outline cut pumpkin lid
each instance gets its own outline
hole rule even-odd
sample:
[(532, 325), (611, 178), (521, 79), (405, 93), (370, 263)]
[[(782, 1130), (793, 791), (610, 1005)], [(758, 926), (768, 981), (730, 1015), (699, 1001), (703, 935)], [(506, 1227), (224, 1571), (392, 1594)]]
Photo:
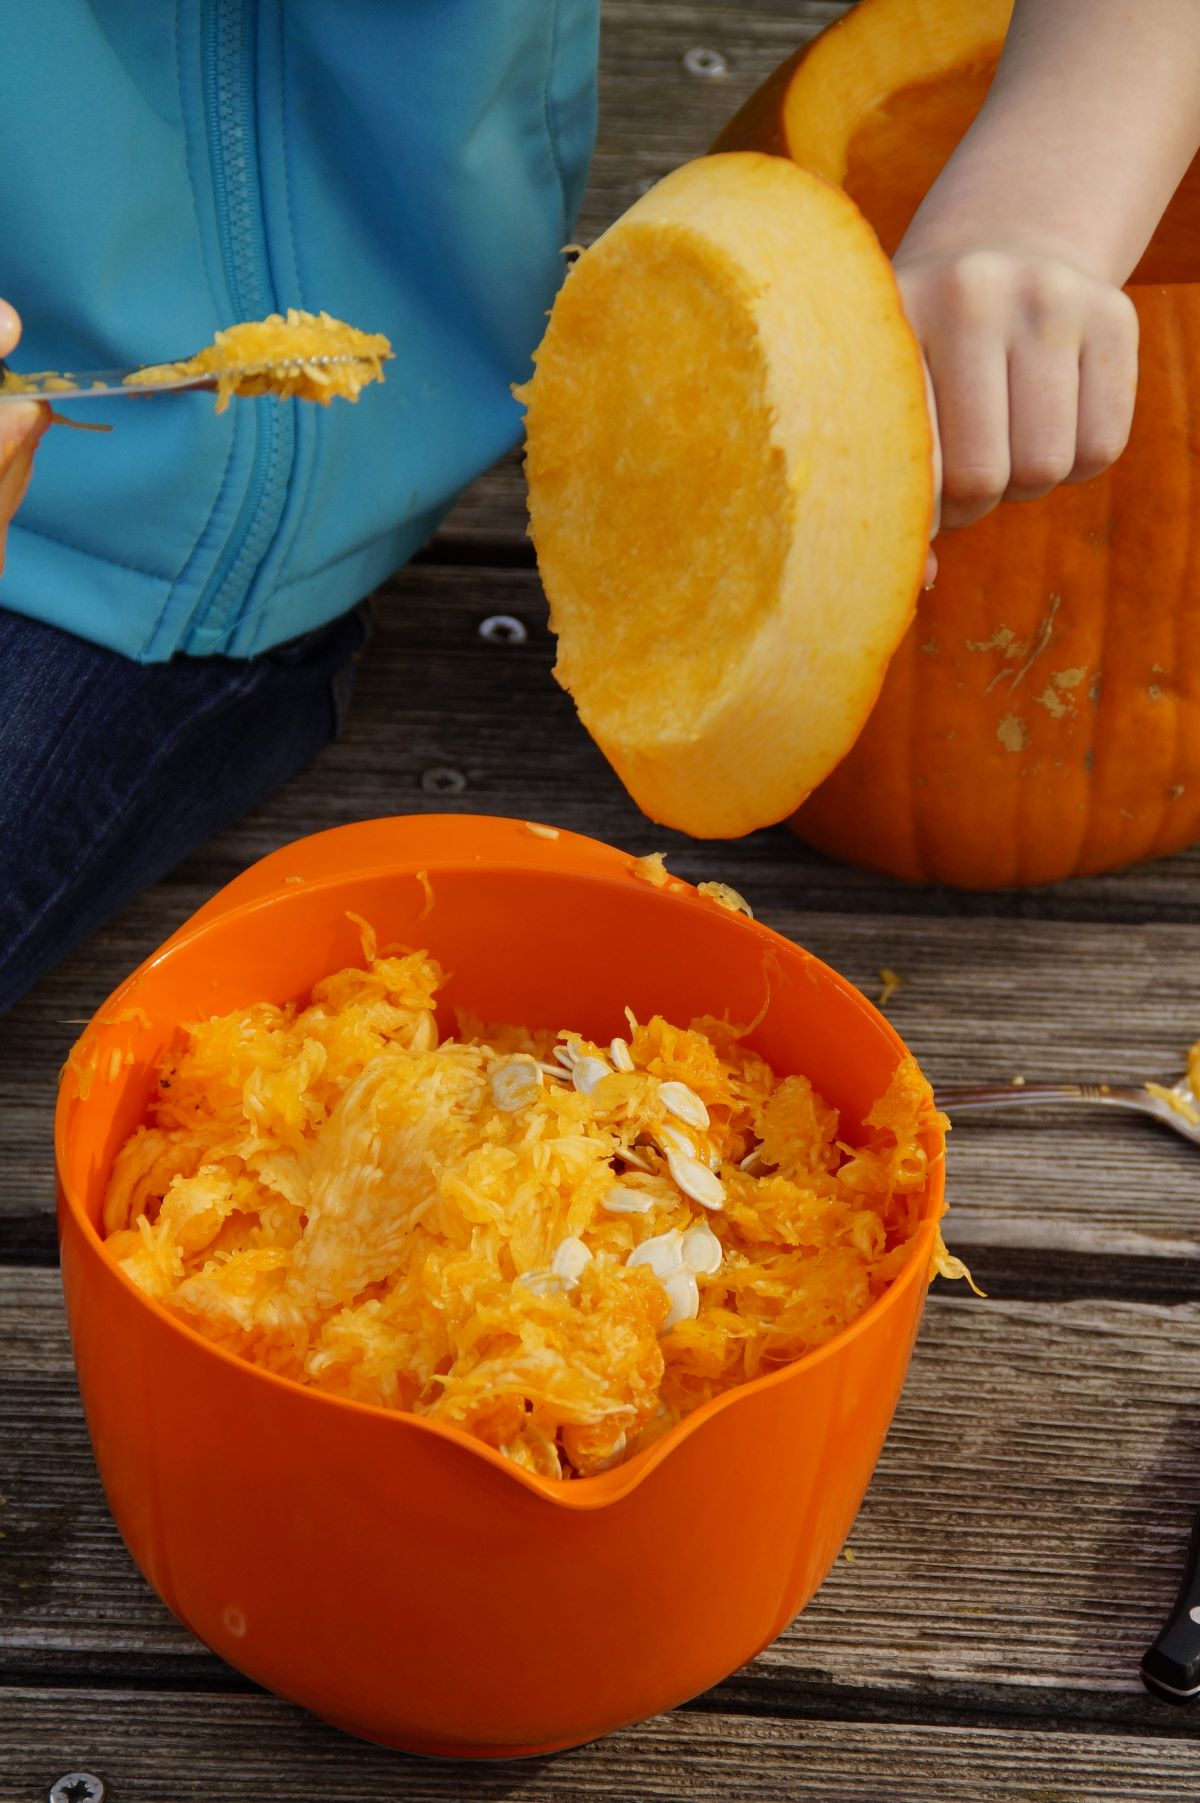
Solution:
[(573, 696), (582, 720), (647, 816), (700, 837), (732, 837), (787, 817), (851, 747), (872, 707), (889, 660), (912, 616), (926, 558), (932, 503), (931, 435), (922, 363), (887, 259), (852, 201), (816, 176), (778, 157), (732, 152), (684, 165), (646, 194), (579, 258), (561, 290), (525, 390), (530, 526), (558, 640), (557, 677)]
[(934, 86), (974, 63), (994, 66), (1011, 22), (1014, 0), (859, 0), (856, 5), (778, 67), (748, 99), (720, 133), (713, 148), (719, 152), (753, 148), (789, 158), (839, 186), (846, 181), (851, 141), (866, 116), (898, 93), (914, 87)]

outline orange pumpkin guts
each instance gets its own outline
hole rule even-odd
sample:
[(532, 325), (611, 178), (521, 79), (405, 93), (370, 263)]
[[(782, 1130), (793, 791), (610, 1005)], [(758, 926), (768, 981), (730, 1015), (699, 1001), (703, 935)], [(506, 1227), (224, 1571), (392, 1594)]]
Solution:
[[(1200, 510), (1197, 506), (1200, 373), (1200, 170), (1193, 166), (1129, 284), (1142, 329), (1139, 396), (1130, 446), (1111, 471), (1090, 483), (1060, 488), (1038, 502), (1002, 507), (978, 525), (938, 540), (939, 576), (890, 666), (878, 703), (854, 747), (796, 816), (797, 829), (820, 849), (900, 876), (978, 888), (1054, 881), (1169, 853), (1200, 837), (1200, 670), (1191, 651), (1200, 619)], [(860, 5), (772, 76), (718, 139), (719, 150), (758, 147), (790, 158), (845, 188), (891, 252), (986, 94), (1011, 14), (1011, 0), (862, 0)]]
[(855, 207), (837, 189), (777, 157), (743, 154), (706, 158), (677, 170), (646, 195), (578, 259), (558, 298), (525, 391), (531, 530), (558, 640), (557, 676), (634, 799), (652, 819), (702, 837), (731, 837), (787, 816), (851, 747), (876, 697), (889, 659), (911, 619), (923, 569), (931, 511), (931, 440), (919, 352), (904, 317), (890, 265)]
[[(331, 1393), (424, 1416), (464, 1430), (543, 1477), (587, 1476), (648, 1446), (708, 1399), (823, 1345), (882, 1294), (908, 1261), (929, 1181), (928, 1138), (946, 1125), (914, 1060), (905, 1058), (857, 1132), (799, 1074), (779, 1078), (729, 1022), (703, 1018), (682, 1029), (657, 1016), (603, 1046), (574, 1033), (490, 1027), (462, 1018), (458, 1037), (440, 1040), (434, 1013), (443, 972), (426, 952), (377, 954), (374, 933), (362, 922), (365, 965), (325, 977), (302, 1008), (261, 1003), (187, 1025), (162, 1062), (150, 1117), (118, 1152), (103, 1208), (108, 1251), (132, 1282), (206, 1337), (264, 1369)], [(936, 1236), (933, 1270), (967, 1275)]]
[(217, 332), (213, 344), (189, 359), (137, 370), (128, 380), (139, 384), (170, 383), (192, 376), (214, 376), (218, 393), (216, 412), (224, 412), (233, 396), (274, 396), (280, 400), (295, 397), (328, 406), (335, 397), (356, 401), (364, 385), (384, 380), (382, 364), (393, 355), (389, 340), (382, 334), (364, 332), (322, 312), (318, 315), (289, 307), (286, 316), (272, 314), (262, 321), (243, 322)]

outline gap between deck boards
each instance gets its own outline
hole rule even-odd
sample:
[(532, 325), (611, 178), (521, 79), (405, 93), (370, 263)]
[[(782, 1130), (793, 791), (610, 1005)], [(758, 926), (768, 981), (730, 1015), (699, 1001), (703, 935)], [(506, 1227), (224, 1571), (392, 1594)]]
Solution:
[[(1124, 1694), (1069, 1687), (992, 1685), (939, 1680), (935, 1687), (862, 1687), (749, 1668), (678, 1707), (686, 1713), (736, 1715), (782, 1722), (831, 1721), (968, 1729), (1007, 1726), (1074, 1734), (1127, 1735), (1141, 1739), (1195, 1739), (1199, 1731), (1192, 1710), (1160, 1702), (1139, 1687)], [(114, 1689), (176, 1695), (263, 1696), (271, 1694), (211, 1654), (165, 1658), (153, 1655), (91, 1652), (75, 1657), (58, 1650), (20, 1663), (11, 1652), (0, 1657), (0, 1692), (30, 1690), (84, 1693)]]

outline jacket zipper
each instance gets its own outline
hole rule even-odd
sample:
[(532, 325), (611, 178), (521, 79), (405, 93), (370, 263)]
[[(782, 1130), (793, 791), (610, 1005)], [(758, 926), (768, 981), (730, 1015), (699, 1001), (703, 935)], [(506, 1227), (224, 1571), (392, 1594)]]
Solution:
[[(235, 314), (230, 323), (263, 317), (276, 307), (268, 259), (257, 164), (254, 89), (256, 66), (256, 7), (247, 0), (205, 0), (203, 26), (205, 114), (216, 224), (227, 290)], [(238, 402), (235, 431), (253, 431), (251, 466), (237, 519), (200, 598), (193, 620), (205, 633), (228, 628), (233, 614), (243, 606), (278, 526), (286, 490), (292, 435), (284, 409), (271, 401)]]

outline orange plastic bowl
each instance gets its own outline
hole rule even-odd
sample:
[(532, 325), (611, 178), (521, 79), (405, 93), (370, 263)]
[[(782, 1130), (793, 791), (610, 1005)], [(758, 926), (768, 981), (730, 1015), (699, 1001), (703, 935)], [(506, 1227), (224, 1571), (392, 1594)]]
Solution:
[(489, 1019), (578, 1028), (603, 1041), (622, 1029), (624, 1006), (681, 1020), (709, 1011), (749, 1021), (770, 1001), (751, 1042), (781, 1071), (804, 1071), (839, 1109), (849, 1138), (905, 1051), (891, 1025), (845, 980), (781, 936), (686, 891), (662, 892), (635, 876), (628, 856), (580, 837), (539, 838), (517, 821), (423, 816), (373, 822), (320, 834), (265, 859), (214, 899), (115, 993), (82, 1035), (81, 1055), (97, 1072), (86, 1099), (68, 1073), (55, 1121), (63, 1279), (79, 1379), (97, 1462), (117, 1524), (142, 1572), (171, 1609), (201, 1640), (250, 1677), (352, 1733), (411, 1750), (459, 1756), (510, 1756), (571, 1746), (674, 1705), (720, 1680), (768, 1644), (814, 1594), (851, 1528), (898, 1400), (922, 1308), (942, 1185), (941, 1138), (931, 1129), (928, 1209), (903, 1272), (875, 1305), (827, 1346), (698, 1410), (649, 1451), (604, 1475), (559, 1484), (529, 1475), (455, 1429), (332, 1397), (265, 1373), (217, 1349), (141, 1294), (106, 1258), (96, 1224), (115, 1150), (144, 1116), (156, 1061), (180, 1022), (267, 999), (303, 998), (318, 978), (362, 957), (352, 908), (388, 939), (427, 946), (453, 975), (446, 995)]

